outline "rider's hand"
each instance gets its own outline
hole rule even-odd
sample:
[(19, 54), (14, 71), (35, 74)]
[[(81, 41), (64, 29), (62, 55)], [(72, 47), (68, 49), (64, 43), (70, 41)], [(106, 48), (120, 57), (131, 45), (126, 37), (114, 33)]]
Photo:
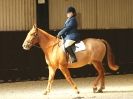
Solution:
[(57, 35), (57, 38), (61, 39), (61, 35)]

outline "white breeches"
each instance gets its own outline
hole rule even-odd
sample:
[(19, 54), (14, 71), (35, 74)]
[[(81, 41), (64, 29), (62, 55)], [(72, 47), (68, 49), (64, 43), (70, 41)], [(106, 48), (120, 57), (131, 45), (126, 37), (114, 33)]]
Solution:
[(70, 46), (76, 42), (73, 40), (66, 40), (65, 43), (65, 48), (69, 47)]

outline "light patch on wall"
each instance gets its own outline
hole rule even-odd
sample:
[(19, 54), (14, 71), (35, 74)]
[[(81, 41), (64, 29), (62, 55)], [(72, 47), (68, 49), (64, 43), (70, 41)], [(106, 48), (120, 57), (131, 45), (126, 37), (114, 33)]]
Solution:
[(45, 0), (38, 0), (38, 4), (44, 4), (45, 2)]

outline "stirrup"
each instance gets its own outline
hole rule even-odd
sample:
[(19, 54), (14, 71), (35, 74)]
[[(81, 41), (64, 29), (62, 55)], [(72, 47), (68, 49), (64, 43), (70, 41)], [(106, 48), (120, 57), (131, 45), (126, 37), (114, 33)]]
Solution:
[(73, 63), (77, 62), (77, 59), (73, 58), (73, 60), (71, 57), (71, 63)]

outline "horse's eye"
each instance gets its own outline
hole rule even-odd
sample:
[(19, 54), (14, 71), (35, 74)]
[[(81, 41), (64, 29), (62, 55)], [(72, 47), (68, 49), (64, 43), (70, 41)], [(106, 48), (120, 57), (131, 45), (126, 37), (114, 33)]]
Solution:
[(31, 36), (35, 36), (37, 34), (31, 34)]
[(36, 32), (35, 34), (34, 32), (34, 36), (37, 36)]

